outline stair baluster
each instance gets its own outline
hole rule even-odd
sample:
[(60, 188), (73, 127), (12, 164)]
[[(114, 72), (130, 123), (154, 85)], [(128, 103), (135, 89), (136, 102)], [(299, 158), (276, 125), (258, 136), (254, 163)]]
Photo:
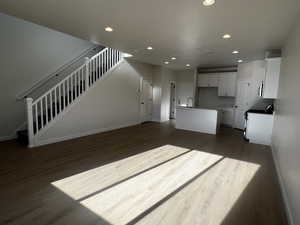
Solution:
[[(49, 124), (55, 121), (57, 117), (63, 113), (67, 108), (74, 104), (76, 99), (77, 99), (100, 79), (110, 70), (115, 66), (122, 61), (123, 57), (121, 52), (108, 48), (106, 48), (91, 58), (90, 59), (86, 57), (83, 65), (70, 74), (43, 95), (34, 101), (32, 98), (26, 98), (27, 118), (27, 131), (29, 146), (30, 147), (36, 146), (36, 142), (35, 138), (42, 130), (47, 128)], [(24, 135), (24, 131), (20, 131), (20, 134)]]

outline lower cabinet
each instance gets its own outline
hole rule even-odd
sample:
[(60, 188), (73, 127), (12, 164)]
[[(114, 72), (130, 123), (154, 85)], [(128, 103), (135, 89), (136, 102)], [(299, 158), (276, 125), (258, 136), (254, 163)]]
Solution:
[(273, 126), (273, 122), (274, 116), (272, 115), (266, 114), (252, 113), (248, 113), (248, 119), (247, 123), (246, 136), (250, 143), (269, 145), (271, 144), (271, 139)]

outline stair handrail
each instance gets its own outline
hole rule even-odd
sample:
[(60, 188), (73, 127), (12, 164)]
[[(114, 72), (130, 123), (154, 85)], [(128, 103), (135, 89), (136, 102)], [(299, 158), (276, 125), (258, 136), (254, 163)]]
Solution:
[(35, 83), (28, 89), (20, 94), (17, 95), (16, 98), (19, 101), (25, 99), (32, 93), (36, 90), (44, 85), (48, 82), (53, 78), (54, 78), (60, 73), (75, 63), (85, 55), (92, 51), (96, 50), (96, 49), (101, 46), (97, 46), (93, 45), (93, 46), (87, 49), (78, 56), (77, 56), (68, 62), (63, 65), (53, 72), (52, 72)]
[(36, 104), (38, 102), (43, 98), (50, 93), (55, 89), (58, 87), (64, 82), (68, 79), (74, 75), (72, 74), (74, 74), (87, 65), (85, 64), (83, 64), (83, 65), (79, 67), (74, 71), (67, 76), (62, 80), (52, 87), (47, 91), (39, 97), (32, 102), (32, 104)]
[(35, 100), (34, 100), (32, 104), (34, 104), (39, 101), (44, 97), (49, 94), (49, 93), (55, 89), (68, 79), (71, 77), (77, 72), (82, 69), (82, 68), (87, 66), (88, 61), (90, 61), (99, 55), (100, 55), (104, 52), (108, 50), (108, 48), (105, 48), (98, 53), (92, 57), (90, 58), (87, 57), (85, 58), (89, 60), (87, 61), (85, 61), (85, 63), (76, 69), (68, 75), (62, 80), (56, 84), (56, 85), (52, 87), (47, 91)]

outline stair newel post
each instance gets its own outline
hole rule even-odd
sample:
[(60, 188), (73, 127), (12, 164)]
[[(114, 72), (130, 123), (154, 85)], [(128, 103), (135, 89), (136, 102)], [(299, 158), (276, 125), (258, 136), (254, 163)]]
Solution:
[(27, 114), (27, 123), (28, 135), (29, 147), (33, 147), (34, 146), (34, 142), (33, 135), (34, 137), (33, 128), (33, 115), (32, 110), (33, 112), (32, 107), (33, 99), (31, 98), (26, 98)]
[(85, 57), (85, 69), (86, 67), (85, 76), (85, 90), (87, 90), (89, 86), (89, 63), (90, 59), (87, 57)]

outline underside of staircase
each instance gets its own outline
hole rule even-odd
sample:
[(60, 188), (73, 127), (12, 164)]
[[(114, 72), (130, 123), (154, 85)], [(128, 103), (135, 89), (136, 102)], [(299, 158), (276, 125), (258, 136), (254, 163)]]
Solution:
[(32, 147), (39, 145), (38, 140), (39, 135), (45, 131), (68, 111), (71, 106), (79, 102), (82, 95), (95, 85), (96, 82), (101, 82), (101, 78), (107, 75), (109, 71), (118, 65), (123, 59), (122, 53), (116, 50), (108, 48), (106, 48), (94, 56), (90, 59), (86, 58), (85, 64), (81, 66), (45, 93), (35, 100), (28, 98), (26, 100), (27, 110), (27, 129), (18, 131), (17, 134), (17, 139), (20, 144)]

